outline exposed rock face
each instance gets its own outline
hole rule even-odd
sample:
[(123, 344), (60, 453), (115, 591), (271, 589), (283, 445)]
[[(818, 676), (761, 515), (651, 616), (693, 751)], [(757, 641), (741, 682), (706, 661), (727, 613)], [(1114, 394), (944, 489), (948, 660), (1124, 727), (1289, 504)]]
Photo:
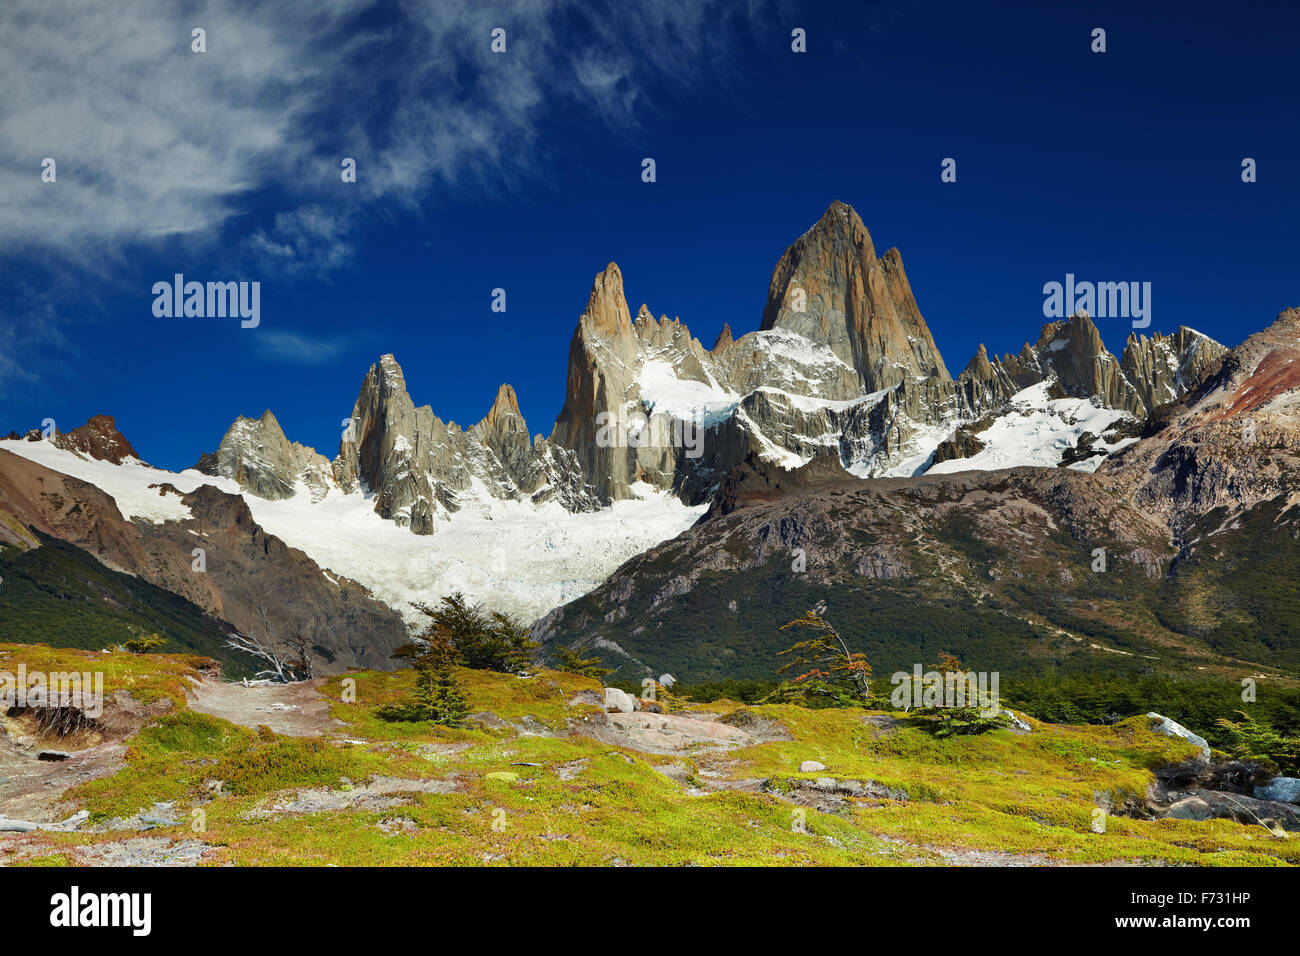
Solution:
[[(240, 631), (272, 642), (300, 636), (334, 659), (315, 662), (322, 671), (332, 672), (350, 667), (391, 668), (390, 653), (407, 640), (400, 616), (371, 597), (365, 588), (347, 578), (325, 574), (307, 555), (264, 531), (254, 520), (244, 499), (205, 484), (182, 498), (193, 518), (177, 523), (139, 525), (154, 555), (164, 555), (169, 546), (178, 549), (183, 562), (179, 567), (173, 562), (159, 562), (151, 571), (161, 585), (183, 594), (183, 582), (198, 579), (200, 588), (211, 593), (211, 613), (233, 624)], [(200, 539), (208, 553), (205, 573), (195, 573), (188, 562), (195, 541)]]
[(572, 454), (540, 440), (530, 448), (527, 427), (519, 411), (513, 388), (503, 386), (486, 418), (466, 432), (453, 422), (445, 423), (427, 406), (416, 407), (409, 396), (401, 368), (393, 355), (385, 355), (367, 374), (353, 412), (355, 441), (343, 440), (333, 470), (342, 491), (365, 490), (376, 494), (375, 512), (419, 533), (432, 533), (435, 517), (461, 508), (461, 496), (480, 483), (491, 497), (510, 500), (524, 498), (538, 504), (554, 498), (571, 511), (589, 510), (597, 505)]
[(481, 484), (491, 497), (541, 502), (556, 499), (571, 511), (591, 510), (597, 504), (571, 452), (543, 441), (531, 442), (512, 387), (503, 384), (487, 417), (467, 431), (436, 417), (429, 406), (416, 407), (408, 394), (404, 374), (394, 355), (385, 355), (367, 371), (353, 410), (351, 433), (342, 436), (339, 455), (332, 463), (310, 448), (287, 440), (269, 409), (259, 420), (240, 418), (232, 425), (215, 453), (205, 455), (195, 467), (204, 473), (232, 478), (250, 493), (272, 500), (290, 498), (304, 485), (315, 502), (333, 490), (374, 493), (376, 513), (420, 534), (432, 533), (436, 517), (446, 515), (462, 507), (462, 496)]
[(1232, 514), (1300, 491), (1300, 308), (1282, 312), (1274, 323), (1220, 358), (1206, 372), (1198, 385), (1166, 410), (1153, 433), (1105, 464), (1099, 472), (1116, 481), (1116, 491), (1159, 515), (1179, 532), (1213, 509), (1225, 506)]
[[(631, 315), (620, 269), (612, 262), (596, 277), (570, 344), (564, 403), (548, 440), (530, 439), (513, 390), (504, 385), (484, 420), (465, 430), (412, 403), (400, 365), (388, 354), (368, 371), (353, 412), (355, 436), (344, 439), (330, 468), (313, 450), (288, 442), (269, 413), (258, 422), (241, 419), (199, 468), (234, 478), (256, 495), (285, 498), (304, 484), (317, 499), (332, 487), (373, 494), (375, 512), (419, 533), (431, 533), (437, 520), (481, 496), (539, 503), (553, 499), (574, 512), (641, 495), (646, 485), (696, 504), (710, 500), (725, 476), (752, 454), (793, 469), (830, 454), (854, 475), (911, 475), (982, 450), (972, 427), (984, 428), (998, 416), (1024, 418), (1010, 398), (1027, 387), (1049, 382), (1049, 398), (1089, 398), (1138, 418), (1184, 392), (1222, 354), (1222, 347), (1187, 328), (1170, 337), (1131, 338), (1122, 362), (1105, 349), (1096, 325), (1083, 313), (1043, 327), (1037, 345), (991, 360), (983, 345), (956, 382), (951, 378), (920, 311), (896, 249), (877, 258), (873, 241), (856, 212), (838, 201), (776, 261), (759, 330), (736, 338), (728, 325), (707, 350), (680, 320), (654, 316), (645, 304)], [(1087, 462), (1093, 468), (1112, 447), (1097, 445), (1059, 463)]]
[(299, 483), (306, 485), (313, 501), (320, 500), (334, 483), (330, 462), (312, 449), (287, 439), (274, 415), (267, 409), (259, 419), (238, 418), (228, 430), (214, 454), (204, 456), (195, 467), (204, 473), (233, 479), (251, 493), (271, 501), (293, 497), (297, 492)]
[(123, 435), (116, 429), (114, 416), (96, 415), (89, 419), (86, 424), (69, 432), (58, 434), (54, 440), (58, 447), (79, 452), (92, 458), (119, 464), (130, 458), (138, 459), (138, 455)]
[[(331, 673), (350, 667), (391, 667), (390, 652), (405, 641), (405, 631), (398, 614), (371, 598), (365, 588), (345, 578), (328, 576), (308, 556), (268, 534), (254, 521), (243, 498), (206, 485), (180, 499), (190, 508), (191, 518), (160, 524), (126, 521), (112, 498), (92, 485), (0, 449), (0, 511), (24, 526), (82, 547), (109, 568), (137, 576), (182, 597), (246, 634), (271, 642), (301, 635), (321, 650), (320, 670)], [(206, 571), (193, 570), (193, 548), (204, 548)], [(179, 494), (168, 485), (159, 489), (159, 494)]]
[(1201, 759), (1208, 761), (1211, 756), (1211, 750), (1206, 740), (1172, 719), (1154, 712), (1149, 712), (1146, 716), (1151, 720), (1153, 729), (1162, 735), (1181, 738), (1197, 748)]
[(786, 329), (831, 348), (838, 358), (856, 370), (863, 392), (873, 392), (913, 378), (951, 380), (914, 298), (897, 249), (891, 249), (877, 260), (872, 239), (857, 213), (844, 203), (834, 201), (818, 223), (787, 249), (774, 267), (760, 329)]
[(989, 361), (983, 345), (960, 377), (972, 410), (994, 407), (1017, 391), (1054, 378), (1065, 397), (1098, 397), (1107, 408), (1124, 410), (1142, 419), (1157, 406), (1183, 395), (1227, 350), (1214, 340), (1184, 326), (1167, 338), (1158, 333), (1151, 339), (1131, 333), (1122, 359), (1118, 359), (1104, 346), (1098, 329), (1086, 313), (1080, 312), (1065, 320), (1045, 324), (1034, 346), (1026, 343), (1020, 353)]
[(1123, 373), (1133, 386), (1146, 411), (1151, 412), (1158, 406), (1178, 400), (1200, 381), (1207, 371), (1221, 360), (1228, 350), (1217, 342), (1190, 328), (1181, 327), (1168, 338), (1157, 331), (1150, 339), (1131, 331), (1122, 358)]

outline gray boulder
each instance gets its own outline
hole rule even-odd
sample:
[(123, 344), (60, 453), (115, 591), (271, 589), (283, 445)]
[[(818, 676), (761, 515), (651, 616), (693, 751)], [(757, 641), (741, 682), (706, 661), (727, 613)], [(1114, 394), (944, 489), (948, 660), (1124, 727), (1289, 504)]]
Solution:
[(1201, 752), (1201, 759), (1208, 761), (1211, 755), (1210, 747), (1205, 739), (1194, 733), (1175, 721), (1154, 712), (1149, 712), (1146, 716), (1153, 721), (1153, 731), (1168, 736), (1179, 737), (1198, 747)]
[(604, 689), (604, 709), (608, 712), (615, 711), (627, 714), (631, 714), (637, 710), (637, 702), (632, 696), (617, 688), (608, 687)]
[(1255, 787), (1254, 794), (1257, 799), (1264, 800), (1300, 804), (1300, 778), (1292, 777), (1275, 777), (1265, 785)]

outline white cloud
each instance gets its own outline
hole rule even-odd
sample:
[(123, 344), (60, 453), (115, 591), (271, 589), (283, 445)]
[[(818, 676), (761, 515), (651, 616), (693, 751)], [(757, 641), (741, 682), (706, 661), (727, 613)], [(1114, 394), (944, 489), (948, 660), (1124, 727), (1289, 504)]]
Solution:
[[(132, 294), (137, 254), (164, 251), (187, 263), (217, 251), (225, 269), (309, 278), (331, 273), (349, 263), (362, 217), (422, 211), (432, 196), (477, 189), (487, 195), (523, 176), (545, 175), (544, 122), (562, 111), (626, 130), (651, 106), (644, 89), (655, 82), (682, 89), (694, 82), (723, 83), (731, 76), (725, 52), (739, 21), (754, 17), (753, 10), (716, 0), (648, 0), (595, 5), (585, 0), (505, 0), (495, 3), (430, 0), (200, 0), (180, 4), (141, 0), (5, 0), (0, 43), (0, 277), (31, 276), (46, 298), (29, 316), (14, 299), (1, 343), (9, 355), (57, 340), (63, 314), (94, 322), (85, 292)], [(339, 162), (346, 155), (358, 160), (358, 183), (341, 183)], [(491, 53), (491, 30), (507, 29), (507, 54)], [(206, 30), (207, 53), (191, 52), (191, 30)], [(41, 182), (43, 158), (57, 161), (57, 182)], [(0, 382), (16, 378), (22, 365), (0, 361)]]
[[(181, 5), (132, 0), (51, 3), (46, 0), (8, 0), (0, 40), (0, 86), (7, 98), (0, 119), (0, 251), (86, 260), (121, 253), (126, 246), (180, 236), (216, 237), (220, 225), (251, 208), (264, 209), (268, 190), (273, 190), (284, 217), (251, 244), (289, 268), (330, 267), (346, 259), (345, 234), (360, 213), (359, 200), (387, 199), (418, 206), (435, 183), (456, 185), (526, 172), (541, 123), (550, 111), (581, 109), (615, 125), (634, 122), (647, 80), (684, 86), (702, 74), (726, 69), (722, 52), (736, 16), (710, 0), (661, 0), (596, 6), (576, 0), (507, 0), (495, 4), (418, 0), (379, 4), (365, 0), (207, 0)], [(343, 155), (359, 160), (359, 188), (347, 193), (338, 178)], [(507, 29), (507, 54), (490, 52), (491, 29)], [(207, 53), (190, 51), (192, 28), (206, 29)], [(57, 160), (57, 183), (41, 182), (41, 160)]]
[(305, 335), (297, 332), (259, 329), (253, 341), (255, 349), (265, 358), (276, 361), (302, 365), (322, 365), (333, 361), (345, 352), (351, 345), (350, 341), (340, 335), (329, 338)]

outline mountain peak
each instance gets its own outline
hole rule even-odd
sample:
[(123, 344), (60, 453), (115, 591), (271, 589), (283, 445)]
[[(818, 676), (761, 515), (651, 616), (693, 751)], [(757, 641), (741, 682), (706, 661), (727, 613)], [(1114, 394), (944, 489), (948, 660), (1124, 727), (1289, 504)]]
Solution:
[(95, 459), (120, 464), (126, 459), (139, 457), (125, 437), (116, 429), (114, 417), (109, 415), (94, 415), (83, 425), (71, 431), (58, 434), (54, 443), (59, 447), (80, 452)]
[(483, 422), (489, 426), (494, 426), (503, 416), (512, 415), (522, 417), (517, 400), (517, 396), (512, 386), (508, 383), (500, 385), (492, 406)]
[(863, 391), (872, 392), (913, 379), (952, 381), (913, 296), (898, 250), (893, 248), (878, 260), (872, 240), (859, 215), (846, 203), (834, 201), (814, 226), (786, 249), (773, 269), (760, 329), (786, 329), (831, 349), (844, 362), (857, 370)]
[(598, 335), (604, 337), (621, 337), (632, 334), (632, 326), (623, 286), (623, 277), (616, 263), (610, 262), (603, 271), (595, 277), (587, 305), (583, 313), (582, 322)]
[(733, 335), (728, 323), (724, 323), (723, 327), (711, 350), (714, 354), (724, 350), (734, 343)]

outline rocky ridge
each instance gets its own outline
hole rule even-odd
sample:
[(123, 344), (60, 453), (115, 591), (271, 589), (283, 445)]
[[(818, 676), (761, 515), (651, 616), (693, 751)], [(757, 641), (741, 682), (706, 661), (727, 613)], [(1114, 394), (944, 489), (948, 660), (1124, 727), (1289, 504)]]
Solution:
[[(1085, 313), (1045, 325), (1035, 345), (992, 359), (983, 345), (956, 380), (950, 375), (918, 306), (897, 248), (878, 257), (871, 236), (853, 208), (835, 201), (814, 226), (787, 248), (774, 266), (759, 329), (736, 338), (728, 325), (709, 349), (684, 324), (641, 305), (633, 318), (618, 265), (611, 263), (596, 276), (570, 344), (564, 403), (548, 439), (530, 438), (513, 390), (504, 384), (486, 418), (467, 430), (437, 417), (429, 406), (415, 406), (395, 356), (385, 355), (367, 372), (335, 460), (287, 440), (268, 411), (259, 421), (239, 419), (199, 469), (234, 479), (253, 494), (277, 499), (306, 489), (314, 501), (334, 488), (373, 495), (375, 512), (419, 533), (432, 533), (438, 520), (479, 499), (556, 502), (572, 512), (589, 510), (654, 489), (672, 492), (691, 505), (707, 502), (730, 471), (752, 454), (794, 469), (824, 455), (861, 477), (921, 474), (936, 462), (975, 453), (981, 445), (958, 437), (957, 430), (993, 416), (1021, 416), (1010, 399), (1030, 386), (1049, 382), (1055, 398), (1086, 398), (1139, 420), (1186, 392), (1225, 352), (1221, 345), (1185, 327), (1170, 336), (1131, 336), (1121, 358), (1107, 351), (1096, 326)], [(1109, 448), (1093, 436), (1066, 463), (1094, 469)]]

